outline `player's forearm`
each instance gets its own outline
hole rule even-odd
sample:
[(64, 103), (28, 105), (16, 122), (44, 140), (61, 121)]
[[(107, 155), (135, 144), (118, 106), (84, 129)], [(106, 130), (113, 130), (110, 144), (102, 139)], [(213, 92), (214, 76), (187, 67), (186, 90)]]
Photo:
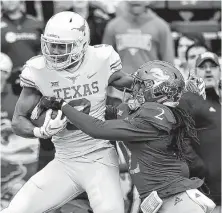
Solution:
[(61, 108), (62, 111), (66, 116), (70, 122), (74, 124), (77, 128), (81, 130), (90, 136), (94, 138), (100, 138), (99, 130), (100, 131), (101, 131), (101, 127), (104, 126), (104, 121), (97, 119), (78, 111), (74, 108), (67, 104)]
[(19, 136), (26, 138), (34, 138), (35, 136), (34, 137), (34, 133), (33, 131), (35, 127), (28, 119), (23, 116), (17, 116), (13, 118), (12, 123), (12, 128), (14, 133)]
[(144, 141), (148, 140), (148, 136), (149, 137), (153, 134), (146, 130), (142, 130), (134, 127), (122, 120), (115, 120), (103, 121), (78, 111), (74, 108), (67, 104), (66, 105), (62, 107), (62, 109), (63, 113), (67, 116), (68, 120), (76, 126), (76, 127), (90, 136), (94, 138), (107, 140), (126, 141)]

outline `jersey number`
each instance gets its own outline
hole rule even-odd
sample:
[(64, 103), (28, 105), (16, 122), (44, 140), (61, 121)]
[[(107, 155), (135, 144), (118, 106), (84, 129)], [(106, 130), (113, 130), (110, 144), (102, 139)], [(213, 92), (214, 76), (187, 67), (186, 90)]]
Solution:
[[(82, 113), (88, 114), (90, 113), (91, 105), (90, 101), (84, 98), (82, 99), (78, 99), (70, 101), (68, 104), (73, 107), (79, 111), (84, 112)], [(78, 130), (78, 128), (74, 125), (68, 122), (67, 125), (67, 130)]]
[(164, 118), (165, 117), (160, 117), (165, 113), (164, 109), (157, 107), (157, 110), (158, 108), (161, 112), (161, 113), (155, 116), (154, 117), (160, 120), (163, 120)]

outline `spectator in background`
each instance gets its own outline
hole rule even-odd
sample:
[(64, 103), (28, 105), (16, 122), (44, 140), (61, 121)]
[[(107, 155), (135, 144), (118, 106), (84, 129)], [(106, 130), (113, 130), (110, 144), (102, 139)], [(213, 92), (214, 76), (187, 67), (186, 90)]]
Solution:
[(144, 1), (132, 1), (128, 2), (123, 2), (124, 6), (121, 16), (117, 17), (111, 21), (107, 26), (102, 43), (109, 44), (113, 46), (119, 53), (123, 64), (123, 70), (128, 73), (132, 73), (137, 70), (139, 66), (145, 62), (157, 59), (173, 63), (174, 58), (173, 41), (170, 29), (168, 25), (164, 20), (159, 17), (149, 8), (147, 6), (148, 3)]
[[(161, 18), (156, 15), (148, 6), (150, 4), (145, 1), (129, 1), (120, 3), (123, 8), (118, 12), (119, 16), (110, 21), (106, 27), (102, 43), (109, 44), (113, 46), (117, 50), (120, 55), (122, 61), (123, 67), (123, 71), (131, 74), (146, 62), (158, 59), (172, 63), (173, 63), (174, 59), (174, 47), (170, 29), (169, 25)], [(108, 96), (110, 97), (107, 104), (112, 106), (112, 104), (117, 105), (121, 102), (122, 94), (117, 90), (109, 86)]]
[(214, 53), (209, 52), (205, 52), (198, 57), (196, 61), (195, 70), (195, 76), (203, 78), (206, 86), (205, 93), (206, 91), (206, 100), (204, 100), (199, 96), (192, 93), (185, 93), (182, 97), (180, 104), (181, 107), (190, 112), (195, 121), (198, 131), (198, 135), (200, 143), (200, 148), (196, 150), (203, 160), (205, 164), (207, 171), (205, 175), (205, 181), (209, 189), (205, 189), (205, 191), (208, 195), (217, 205), (221, 206), (221, 106), (219, 96), (219, 86), (221, 71), (218, 58)]
[(197, 76), (203, 78), (206, 86), (206, 91), (211, 90), (213, 90), (211, 92), (215, 93), (216, 97), (217, 95), (218, 97), (219, 93), (218, 87), (221, 76), (221, 71), (219, 61), (219, 59), (217, 55), (211, 52), (205, 52), (198, 57), (196, 61), (196, 67), (195, 65), (196, 70), (195, 71)]
[(8, 114), (7, 110), (7, 106), (3, 106), (2, 104), (7, 96), (10, 86), (7, 82), (11, 75), (13, 65), (12, 61), (9, 56), (1, 52), (0, 55), (0, 62), (1, 80), (1, 108), (0, 106), (1, 112), (0, 110), (1, 114), (1, 144), (7, 144), (8, 142), (8, 137), (11, 133), (12, 135), (11, 125), (11, 121)]
[(40, 7), (38, 8), (36, 5), (37, 1), (25, 1), (26, 11), (26, 13), (31, 15), (35, 17), (41, 16), (42, 14), (42, 17), (41, 17), (44, 21), (44, 25), (46, 24), (49, 19), (53, 16), (54, 12), (54, 1), (50, 1), (46, 0), (48, 1), (40, 1), (38, 2)]
[(208, 51), (208, 49), (206, 45), (197, 43), (198, 44), (194, 44), (188, 47), (185, 53), (185, 57), (186, 61), (184, 68), (184, 71), (185, 79), (187, 79), (191, 71), (192, 73), (195, 68), (196, 60), (200, 54), (204, 53)]
[(94, 45), (101, 44), (104, 32), (106, 25), (110, 19), (111, 18), (108, 13), (105, 12), (102, 7), (100, 7), (97, 5), (90, 4), (89, 1), (79, 1), (73, 0), (73, 5), (69, 10), (77, 13), (87, 20), (90, 30), (90, 41), (91, 45)]
[[(27, 60), (39, 53), (40, 47), (40, 36), (42, 25), (40, 22), (36, 21), (33, 17), (29, 16), (24, 13), (24, 2), (19, 0), (11, 1), (2, 0), (1, 3), (2, 8), (1, 31), (1, 51), (6, 54), (10, 57), (13, 63), (13, 68), (12, 72), (19, 70), (24, 64)], [(11, 118), (14, 111), (15, 104), (18, 98), (19, 97), (11, 92), (13, 91), (9, 91), (7, 95), (8, 96), (5, 100), (5, 104), (8, 108), (9, 117)]]
[(205, 38), (204, 38), (202, 33), (183, 33), (176, 42), (176, 45), (175, 45), (177, 49), (176, 52), (176, 57), (174, 61), (175, 66), (183, 72), (186, 66), (186, 52), (189, 47), (194, 44), (196, 44), (207, 47), (206, 43)]
[(0, 55), (0, 62), (1, 78), (1, 95), (4, 93), (5, 89), (6, 83), (11, 74), (12, 69), (13, 65), (11, 60), (8, 55), (5, 54), (1, 52)]
[(24, 8), (24, 2), (18, 0), (10, 1), (2, 0), (2, 5), (3, 15), (1, 21), (1, 51), (7, 54), (11, 59), (15, 68), (23, 66), (26, 61), (32, 57), (37, 55), (40, 50), (40, 36), (42, 29), (42, 23), (36, 20), (31, 16), (27, 15), (23, 12), (22, 8)]

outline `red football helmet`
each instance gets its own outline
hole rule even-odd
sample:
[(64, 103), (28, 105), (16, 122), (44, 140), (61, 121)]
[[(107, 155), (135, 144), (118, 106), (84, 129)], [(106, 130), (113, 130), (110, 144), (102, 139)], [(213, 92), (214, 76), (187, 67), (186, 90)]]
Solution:
[[(155, 60), (156, 61), (151, 61), (144, 64), (136, 71), (134, 75), (134, 82), (132, 86), (132, 97), (135, 101), (141, 105), (146, 102), (156, 102), (170, 106), (175, 107), (179, 102), (181, 96), (185, 88), (185, 81), (182, 75), (179, 70), (169, 63), (163, 61), (159, 61)], [(132, 104), (132, 98), (131, 101)]]

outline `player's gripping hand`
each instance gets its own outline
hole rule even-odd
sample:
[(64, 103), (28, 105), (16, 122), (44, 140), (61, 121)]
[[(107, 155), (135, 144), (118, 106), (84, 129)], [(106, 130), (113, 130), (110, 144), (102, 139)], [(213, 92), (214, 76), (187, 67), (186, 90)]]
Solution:
[(204, 80), (202, 78), (192, 75), (188, 78), (188, 79), (186, 83), (186, 91), (193, 92), (191, 93), (196, 93), (201, 96), (205, 99), (206, 99), (205, 86)]
[(47, 110), (43, 126), (39, 127), (35, 127), (34, 130), (34, 135), (39, 138), (49, 138), (56, 134), (60, 132), (66, 127), (67, 123), (67, 119), (66, 117), (62, 118), (62, 111), (60, 110), (58, 110), (58, 113), (55, 119), (52, 119), (51, 117), (52, 113), (52, 109), (48, 109), (50, 110)]
[(40, 108), (44, 110), (52, 109), (55, 110), (61, 110), (61, 107), (64, 101), (63, 99), (54, 97), (44, 96), (40, 99), (39, 106)]

